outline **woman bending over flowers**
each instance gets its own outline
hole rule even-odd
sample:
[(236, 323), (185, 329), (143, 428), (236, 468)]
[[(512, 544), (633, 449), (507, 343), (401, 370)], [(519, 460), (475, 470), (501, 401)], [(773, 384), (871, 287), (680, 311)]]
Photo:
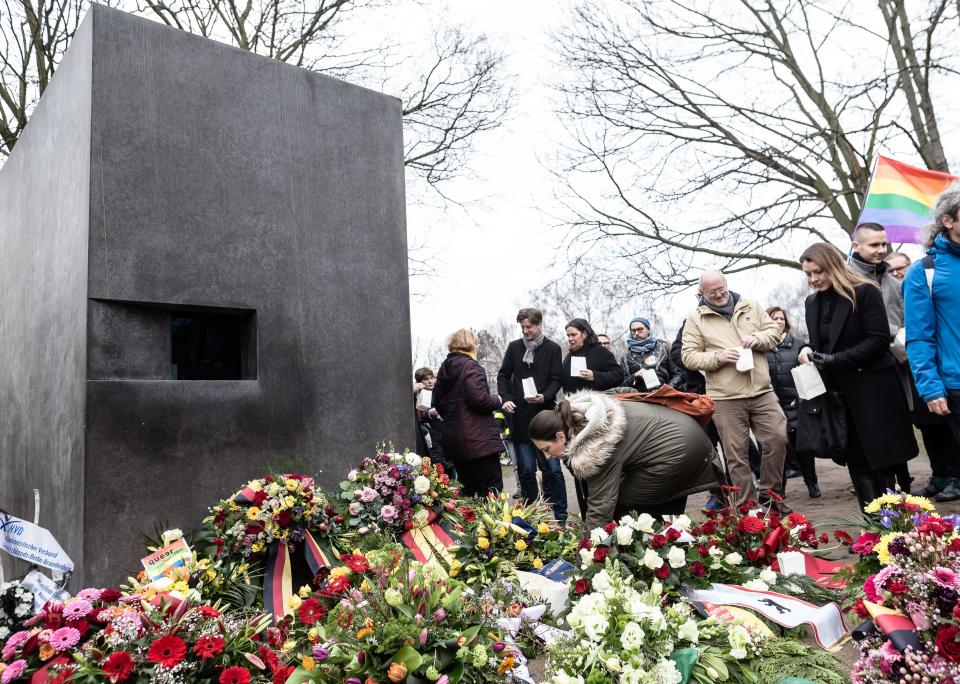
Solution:
[(714, 466), (715, 452), (703, 429), (689, 416), (662, 406), (640, 402), (622, 402), (602, 393), (586, 390), (572, 395), (553, 410), (540, 413), (530, 423), (530, 438), (547, 458), (564, 458), (573, 473), (587, 482), (588, 498), (583, 530), (590, 531), (620, 517), (630, 511), (646, 512), (652, 515), (683, 514), (687, 495), (707, 490), (717, 485)]

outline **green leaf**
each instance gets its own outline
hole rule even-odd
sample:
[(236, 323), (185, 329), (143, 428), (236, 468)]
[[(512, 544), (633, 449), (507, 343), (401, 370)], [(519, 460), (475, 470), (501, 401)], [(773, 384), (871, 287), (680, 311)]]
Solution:
[(302, 667), (298, 667), (286, 680), (285, 684), (303, 684), (307, 682), (315, 682), (313, 675)]
[(394, 655), (390, 662), (401, 663), (406, 666), (408, 673), (416, 671), (421, 665), (423, 661), (423, 657), (420, 653), (410, 646), (402, 646)]
[(463, 677), (464, 669), (463, 663), (458, 661), (447, 674), (450, 684), (458, 684)]

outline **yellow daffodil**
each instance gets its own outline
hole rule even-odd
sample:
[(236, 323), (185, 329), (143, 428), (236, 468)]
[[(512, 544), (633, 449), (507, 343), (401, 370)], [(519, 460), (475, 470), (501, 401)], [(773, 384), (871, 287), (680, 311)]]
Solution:
[(263, 544), (259, 542), (255, 542), (251, 547), (251, 551), (254, 553), (259, 553), (263, 552), (264, 548)]
[(204, 576), (208, 582), (211, 582), (217, 578), (217, 572), (212, 569), (207, 569)]
[(542, 561), (539, 557), (538, 557), (534, 559), (532, 564), (534, 568), (538, 570), (543, 568), (544, 565)]
[(480, 537), (477, 542), (477, 547), (482, 550), (485, 550), (489, 548), (490, 544), (489, 540), (485, 537)]
[(303, 669), (309, 672), (316, 668), (316, 664), (315, 659), (311, 656), (307, 656), (301, 661), (301, 665)]
[(360, 588), (361, 592), (366, 593), (367, 593), (371, 590), (371, 586), (366, 578), (361, 582)]
[(544, 522), (540, 522), (537, 527), (537, 532), (540, 534), (546, 534), (550, 532), (550, 527)]
[(515, 517), (525, 518), (523, 509), (521, 508), (513, 508), (512, 512), (512, 516)]
[(514, 545), (517, 550), (522, 552), (527, 549), (527, 543), (522, 539), (518, 539)]

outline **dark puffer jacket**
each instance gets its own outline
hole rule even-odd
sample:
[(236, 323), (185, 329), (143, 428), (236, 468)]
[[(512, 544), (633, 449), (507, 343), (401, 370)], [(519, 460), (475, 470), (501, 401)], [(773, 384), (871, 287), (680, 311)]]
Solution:
[(772, 384), (788, 423), (788, 431), (796, 430), (799, 398), (791, 370), (799, 364), (798, 357), (801, 349), (807, 344), (796, 336), (790, 333), (786, 333), (782, 342), (774, 349), (766, 352)]
[(490, 394), (485, 373), (480, 363), (465, 354), (458, 352), (451, 352), (440, 367), (433, 393), (433, 404), (442, 419), (441, 427), (442, 445), (445, 458), (455, 463), (491, 456), (505, 450), (491, 412), (502, 407), (499, 397)]

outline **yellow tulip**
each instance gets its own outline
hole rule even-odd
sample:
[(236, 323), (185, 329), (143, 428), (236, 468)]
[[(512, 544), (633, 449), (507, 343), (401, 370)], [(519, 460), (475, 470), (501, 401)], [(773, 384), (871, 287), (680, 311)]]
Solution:
[(532, 564), (534, 568), (538, 570), (543, 568), (544, 565), (542, 561), (538, 556), (537, 558), (535, 558)]
[(545, 522), (540, 522), (538, 525), (537, 530), (539, 534), (546, 534), (550, 532), (550, 528)]

